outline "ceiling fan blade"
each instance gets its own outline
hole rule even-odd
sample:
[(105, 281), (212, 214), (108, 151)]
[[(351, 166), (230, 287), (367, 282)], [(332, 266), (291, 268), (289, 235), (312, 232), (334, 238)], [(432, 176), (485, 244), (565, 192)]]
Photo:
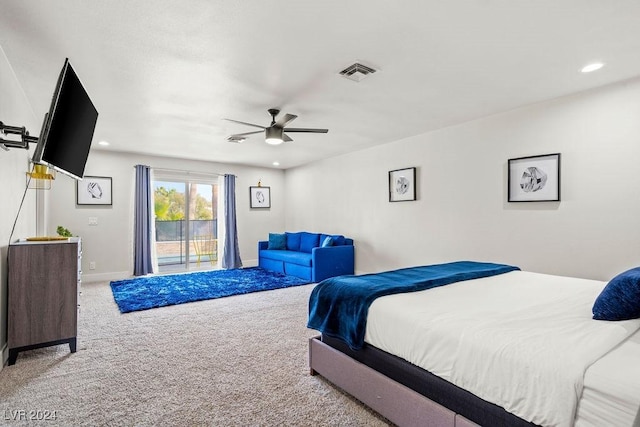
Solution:
[(230, 119), (225, 118), (224, 120), (246, 125), (260, 128), (264, 130), (265, 129), (267, 129), (263, 126), (254, 124)]
[(287, 135), (283, 133), (282, 138), (284, 142), (291, 142), (294, 140), (291, 138)]
[(329, 129), (323, 129), (303, 128), (284, 128), (286, 129), (282, 129), (286, 132), (296, 132), (315, 133), (327, 133)]
[(253, 132), (248, 132), (244, 133), (236, 134), (231, 135), (230, 137), (242, 137), (254, 134), (263, 133), (263, 131), (251, 131)]
[(276, 125), (280, 127), (284, 127), (298, 117), (297, 115), (289, 114), (287, 113), (281, 117), (276, 121)]

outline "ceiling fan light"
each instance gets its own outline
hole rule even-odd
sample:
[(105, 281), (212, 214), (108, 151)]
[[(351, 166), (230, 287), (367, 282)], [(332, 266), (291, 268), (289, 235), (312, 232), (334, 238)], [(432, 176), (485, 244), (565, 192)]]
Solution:
[(268, 138), (264, 141), (268, 144), (273, 145), (278, 145), (283, 143), (284, 142), (280, 139), (276, 138)]
[(271, 145), (278, 145), (282, 143), (283, 141), (283, 132), (281, 128), (274, 127), (270, 127), (265, 130), (266, 138), (265, 137), (265, 142)]

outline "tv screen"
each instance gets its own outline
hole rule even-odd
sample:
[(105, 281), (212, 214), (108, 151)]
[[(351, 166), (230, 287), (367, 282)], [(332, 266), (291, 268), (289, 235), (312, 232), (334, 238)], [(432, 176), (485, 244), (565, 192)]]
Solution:
[(43, 164), (53, 168), (76, 179), (82, 179), (92, 140), (98, 113), (73, 68), (67, 58), (60, 73), (49, 112), (45, 117), (41, 133), (33, 158), (34, 163)]

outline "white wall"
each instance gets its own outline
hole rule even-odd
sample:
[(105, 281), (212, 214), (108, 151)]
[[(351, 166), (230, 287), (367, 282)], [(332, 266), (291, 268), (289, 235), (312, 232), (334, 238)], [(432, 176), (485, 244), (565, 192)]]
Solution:
[[(356, 240), (356, 271), (369, 272), (462, 259), (481, 260), (514, 264), (525, 270), (605, 280), (620, 271), (640, 264), (640, 188), (638, 176), (640, 153), (640, 78), (630, 81), (489, 117), (286, 171), (287, 229), (341, 233)], [(561, 202), (506, 203), (507, 160), (511, 158), (561, 152)], [(418, 196), (415, 202), (388, 203), (388, 170), (417, 166)]]
[[(108, 176), (113, 178), (113, 206), (77, 206), (75, 199), (76, 189), (74, 180), (59, 174), (50, 193), (50, 200), (48, 224), (48, 234), (56, 235), (56, 226), (61, 225), (67, 228), (74, 234), (82, 237), (83, 251), (82, 268), (84, 281), (111, 280), (132, 276), (133, 268), (133, 217), (134, 165), (142, 164), (157, 168), (165, 168), (210, 173), (236, 174), (236, 194), (237, 224), (241, 257), (245, 266), (257, 264), (257, 240), (267, 240), (269, 232), (284, 231), (284, 212), (285, 208), (284, 185), (284, 172), (276, 169), (267, 169), (149, 156), (91, 150), (84, 175), (93, 176)], [(249, 209), (249, 186), (256, 185), (260, 178), (263, 185), (271, 187), (272, 209)], [(98, 226), (88, 226), (89, 217), (98, 217)], [(90, 270), (88, 264), (95, 260), (96, 270)]]
[[(29, 167), (28, 162), (33, 146), (29, 152), (22, 149), (0, 150), (0, 305), (0, 354), (4, 357), (0, 358), (0, 370), (6, 360), (8, 352), (4, 351), (6, 347), (7, 307), (7, 250), (14, 221), (18, 218), (12, 241), (35, 234), (36, 226), (36, 216), (35, 191), (31, 190), (27, 191), (24, 203), (19, 216), (18, 211), (26, 186), (26, 173)], [(12, 126), (25, 126), (33, 136), (38, 134), (41, 123), (36, 118), (25, 96), (19, 82), (14, 75), (9, 62), (0, 45), (0, 121)]]

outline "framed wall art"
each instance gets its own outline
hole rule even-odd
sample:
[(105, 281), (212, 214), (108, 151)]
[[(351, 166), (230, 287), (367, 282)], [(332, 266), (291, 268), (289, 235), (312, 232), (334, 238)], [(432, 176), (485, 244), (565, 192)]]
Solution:
[(112, 205), (112, 177), (85, 176), (82, 180), (76, 181), (76, 205)]
[(389, 171), (389, 202), (412, 201), (416, 200), (416, 168), (414, 167)]
[(560, 201), (560, 153), (508, 159), (508, 202), (529, 202), (552, 201)]
[(250, 208), (271, 208), (270, 191), (270, 187), (260, 186), (250, 186)]

